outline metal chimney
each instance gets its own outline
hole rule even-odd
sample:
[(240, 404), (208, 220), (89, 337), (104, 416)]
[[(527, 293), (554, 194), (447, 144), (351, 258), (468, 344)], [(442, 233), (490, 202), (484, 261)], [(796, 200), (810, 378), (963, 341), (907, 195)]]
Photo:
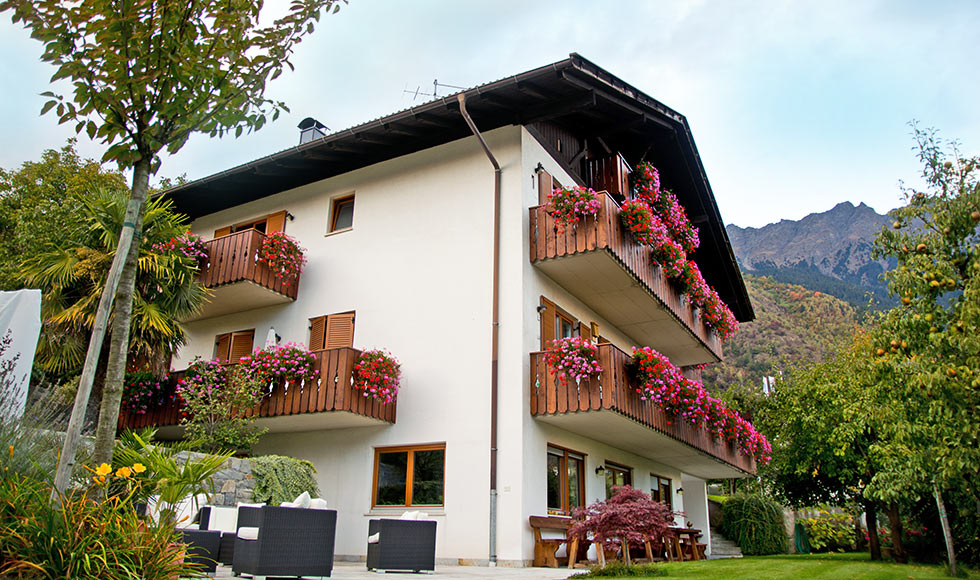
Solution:
[(300, 139), (300, 145), (326, 136), (329, 128), (324, 125), (312, 117), (307, 117), (298, 124), (298, 128), (301, 130)]

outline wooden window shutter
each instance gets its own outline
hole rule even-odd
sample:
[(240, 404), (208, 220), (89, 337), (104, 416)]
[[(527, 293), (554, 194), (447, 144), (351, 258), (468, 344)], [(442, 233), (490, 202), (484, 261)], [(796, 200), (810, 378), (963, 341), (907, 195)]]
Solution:
[(591, 327), (583, 322), (578, 322), (579, 332), (579, 337), (587, 342), (592, 343), (592, 338)]
[(547, 349), (551, 342), (555, 340), (556, 314), (557, 313), (555, 304), (541, 296), (540, 304), (546, 308), (540, 312), (541, 330), (541, 350)]
[(215, 355), (219, 362), (227, 363), (228, 361), (230, 344), (231, 344), (231, 333), (219, 335), (216, 338), (216, 344)]
[(240, 358), (251, 354), (253, 348), (254, 334), (254, 329), (246, 331), (234, 332), (231, 336), (231, 343), (228, 362), (233, 363), (238, 363)]
[(266, 219), (266, 234), (284, 231), (286, 216), (286, 212), (284, 209), (283, 211), (268, 215)]
[(231, 234), (232, 226), (229, 226), (215, 230), (214, 234), (214, 238), (217, 238), (229, 235)]
[(548, 201), (548, 196), (552, 191), (553, 186), (552, 183), (552, 177), (549, 173), (542, 169), (538, 173), (538, 181), (539, 199), (538, 201), (539, 205), (545, 205)]
[(327, 317), (326, 330), (325, 348), (330, 349), (337, 348), (352, 347), (353, 341), (355, 312), (350, 313), (334, 314)]
[(320, 350), (324, 349), (325, 340), (326, 316), (321, 316), (310, 320), (310, 333), (309, 346), (310, 350)]

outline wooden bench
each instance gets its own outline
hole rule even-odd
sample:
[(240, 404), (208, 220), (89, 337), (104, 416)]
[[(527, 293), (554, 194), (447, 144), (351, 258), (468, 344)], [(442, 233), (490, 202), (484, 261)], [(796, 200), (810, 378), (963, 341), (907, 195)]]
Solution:
[[(579, 539), (568, 537), (568, 530), (574, 522), (573, 518), (561, 516), (529, 516), (529, 523), (533, 531), (534, 541), (534, 555), (533, 566), (540, 567), (542, 566), (556, 568), (560, 566), (556, 554), (561, 545), (566, 545), (569, 556), (569, 567), (573, 566), (577, 556)], [(542, 538), (541, 530), (548, 530), (559, 531), (563, 534), (563, 538)]]

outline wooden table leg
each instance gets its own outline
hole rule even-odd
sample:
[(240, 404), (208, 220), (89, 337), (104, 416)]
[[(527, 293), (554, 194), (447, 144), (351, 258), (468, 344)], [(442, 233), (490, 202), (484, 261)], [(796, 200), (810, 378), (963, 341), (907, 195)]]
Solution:
[(574, 568), (577, 559), (579, 542), (579, 538), (576, 537), (572, 539), (568, 548), (568, 568), (570, 569)]

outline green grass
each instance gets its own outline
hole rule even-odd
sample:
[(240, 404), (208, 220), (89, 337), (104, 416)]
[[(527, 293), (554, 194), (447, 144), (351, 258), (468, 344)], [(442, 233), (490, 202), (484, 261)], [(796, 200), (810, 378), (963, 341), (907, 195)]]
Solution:
[[(668, 578), (696, 578), (700, 580), (733, 580), (739, 578), (758, 580), (794, 579), (834, 580), (855, 579), (877, 580), (938, 579), (949, 579), (942, 566), (911, 564), (897, 564), (890, 561), (871, 562), (867, 553), (848, 553), (842, 554), (779, 555), (678, 563), (667, 563), (660, 565)], [(980, 579), (980, 575), (970, 570), (965, 577)]]

